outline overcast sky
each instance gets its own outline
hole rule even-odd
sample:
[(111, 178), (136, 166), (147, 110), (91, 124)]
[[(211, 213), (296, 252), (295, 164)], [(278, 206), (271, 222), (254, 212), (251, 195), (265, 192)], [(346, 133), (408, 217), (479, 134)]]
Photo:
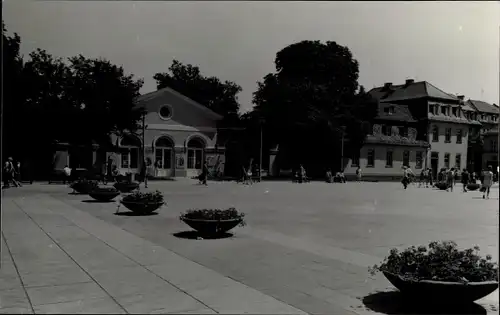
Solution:
[(464, 94), (467, 98), (480, 99), (492, 103), (499, 104), (499, 36), (500, 6), (498, 2), (255, 2), (219, 2), (201, 1), (195, 2), (95, 1), (44, 1), (4, 0), (3, 17), (9, 32), (17, 32), (22, 38), (22, 52), (26, 56), (38, 46), (57, 56), (69, 57), (80, 53), (88, 57), (102, 56), (124, 66), (125, 70), (145, 79), (143, 93), (155, 90), (154, 73), (166, 71), (174, 58), (199, 66), (203, 74), (234, 81), (244, 88), (239, 98), (244, 110), (250, 109), (252, 94), (256, 88), (256, 82), (268, 73), (274, 71), (274, 60), (276, 52), (290, 44), (303, 40), (333, 41), (348, 46), (360, 64), (360, 83), (368, 89), (386, 82), (401, 83), (407, 78), (425, 80), (450, 93)]

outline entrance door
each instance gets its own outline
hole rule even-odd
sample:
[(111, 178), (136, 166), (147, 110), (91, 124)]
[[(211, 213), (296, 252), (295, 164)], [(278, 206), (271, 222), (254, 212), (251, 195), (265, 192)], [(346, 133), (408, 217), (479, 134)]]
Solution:
[(439, 160), (439, 153), (437, 152), (432, 152), (431, 155), (431, 163), (432, 177), (435, 179), (437, 179), (438, 170)]

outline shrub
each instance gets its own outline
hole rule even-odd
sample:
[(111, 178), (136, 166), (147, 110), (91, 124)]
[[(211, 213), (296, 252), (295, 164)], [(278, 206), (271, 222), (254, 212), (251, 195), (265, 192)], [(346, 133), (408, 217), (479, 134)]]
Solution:
[(428, 280), (452, 282), (471, 282), (498, 281), (498, 264), (490, 261), (492, 256), (488, 255), (483, 259), (478, 255), (479, 247), (462, 250), (457, 249), (457, 244), (452, 241), (447, 241), (443, 242), (432, 242), (427, 246), (410, 247), (401, 252), (396, 249), (392, 249), (389, 256), (384, 259), (383, 263), (379, 266), (376, 265), (368, 269), (372, 275), (378, 272), (387, 272), (401, 276), (404, 278), (414, 280)]
[(200, 220), (218, 220), (216, 221), (223, 220), (241, 220), (239, 225), (243, 226), (246, 224), (244, 220), (245, 214), (237, 211), (234, 207), (223, 210), (219, 209), (197, 209), (189, 210), (185, 213), (180, 216), (181, 220), (185, 219)]
[(102, 193), (110, 192), (115, 193), (119, 191), (116, 188), (112, 187), (97, 187), (93, 189), (93, 192), (104, 192)]
[(128, 195), (123, 198), (122, 201), (127, 202), (131, 202), (140, 203), (138, 202), (147, 203), (164, 203), (164, 198), (163, 194), (159, 191), (158, 190), (154, 192), (143, 193), (145, 192), (140, 192), (138, 191)]

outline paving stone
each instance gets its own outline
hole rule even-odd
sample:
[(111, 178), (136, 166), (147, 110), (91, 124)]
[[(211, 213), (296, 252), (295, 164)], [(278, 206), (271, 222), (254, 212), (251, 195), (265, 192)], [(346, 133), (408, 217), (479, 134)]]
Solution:
[(34, 314), (32, 309), (31, 308), (23, 307), (14, 307), (12, 308), (0, 308), (0, 314)]
[(27, 292), (33, 305), (53, 304), (54, 303), (69, 302), (89, 299), (102, 298), (107, 297), (106, 292), (101, 289), (94, 281), (86, 283), (80, 283), (65, 285), (48, 286), (40, 287), (27, 288)]
[(0, 308), (21, 308), (21, 309), (30, 307), (28, 299), (25, 292), (22, 288), (17, 288), (13, 289), (5, 290), (0, 291)]
[(38, 269), (33, 269), (26, 273), (20, 274), (25, 287), (33, 287), (55, 285), (62, 285), (88, 282), (92, 279), (80, 268), (74, 264), (67, 266), (61, 266), (41, 267)]
[(124, 310), (110, 298), (99, 298), (95, 299), (90, 299), (68, 302), (42, 305), (34, 306), (35, 312), (37, 314), (127, 314)]
[(128, 312), (133, 314), (140, 313), (150, 313), (155, 312), (170, 313), (174, 313), (205, 308), (205, 306), (190, 296), (180, 291), (158, 289), (153, 291), (147, 291), (137, 294), (126, 296), (121, 296), (116, 298), (117, 302), (125, 308)]

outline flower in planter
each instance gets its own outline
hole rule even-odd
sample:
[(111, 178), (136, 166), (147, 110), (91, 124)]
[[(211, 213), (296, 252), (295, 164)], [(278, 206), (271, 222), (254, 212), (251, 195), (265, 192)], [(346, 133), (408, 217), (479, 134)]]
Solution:
[(396, 249), (392, 249), (380, 266), (376, 265), (368, 269), (373, 276), (377, 272), (387, 272), (410, 280), (429, 280), (449, 282), (459, 282), (464, 283), (473, 282), (498, 281), (498, 264), (491, 261), (492, 257), (488, 254), (484, 259), (478, 255), (480, 249), (477, 245), (473, 248), (463, 250), (459, 250), (456, 243), (452, 241), (446, 241), (442, 242), (431, 242), (428, 246), (410, 247), (401, 252)]
[(189, 210), (182, 214), (181, 213), (180, 219), (181, 221), (185, 219), (190, 220), (188, 219), (195, 220), (214, 220), (218, 221), (227, 220), (241, 220), (238, 226), (243, 226), (247, 224), (244, 219), (245, 215), (244, 213), (237, 211), (234, 207), (223, 210), (219, 209), (195, 209)]
[(160, 191), (156, 190), (158, 191), (145, 193), (143, 192), (137, 191), (126, 196), (122, 198), (122, 201), (127, 202), (132, 202), (137, 203), (141, 202), (148, 203), (164, 203), (164, 197), (163, 195)]

